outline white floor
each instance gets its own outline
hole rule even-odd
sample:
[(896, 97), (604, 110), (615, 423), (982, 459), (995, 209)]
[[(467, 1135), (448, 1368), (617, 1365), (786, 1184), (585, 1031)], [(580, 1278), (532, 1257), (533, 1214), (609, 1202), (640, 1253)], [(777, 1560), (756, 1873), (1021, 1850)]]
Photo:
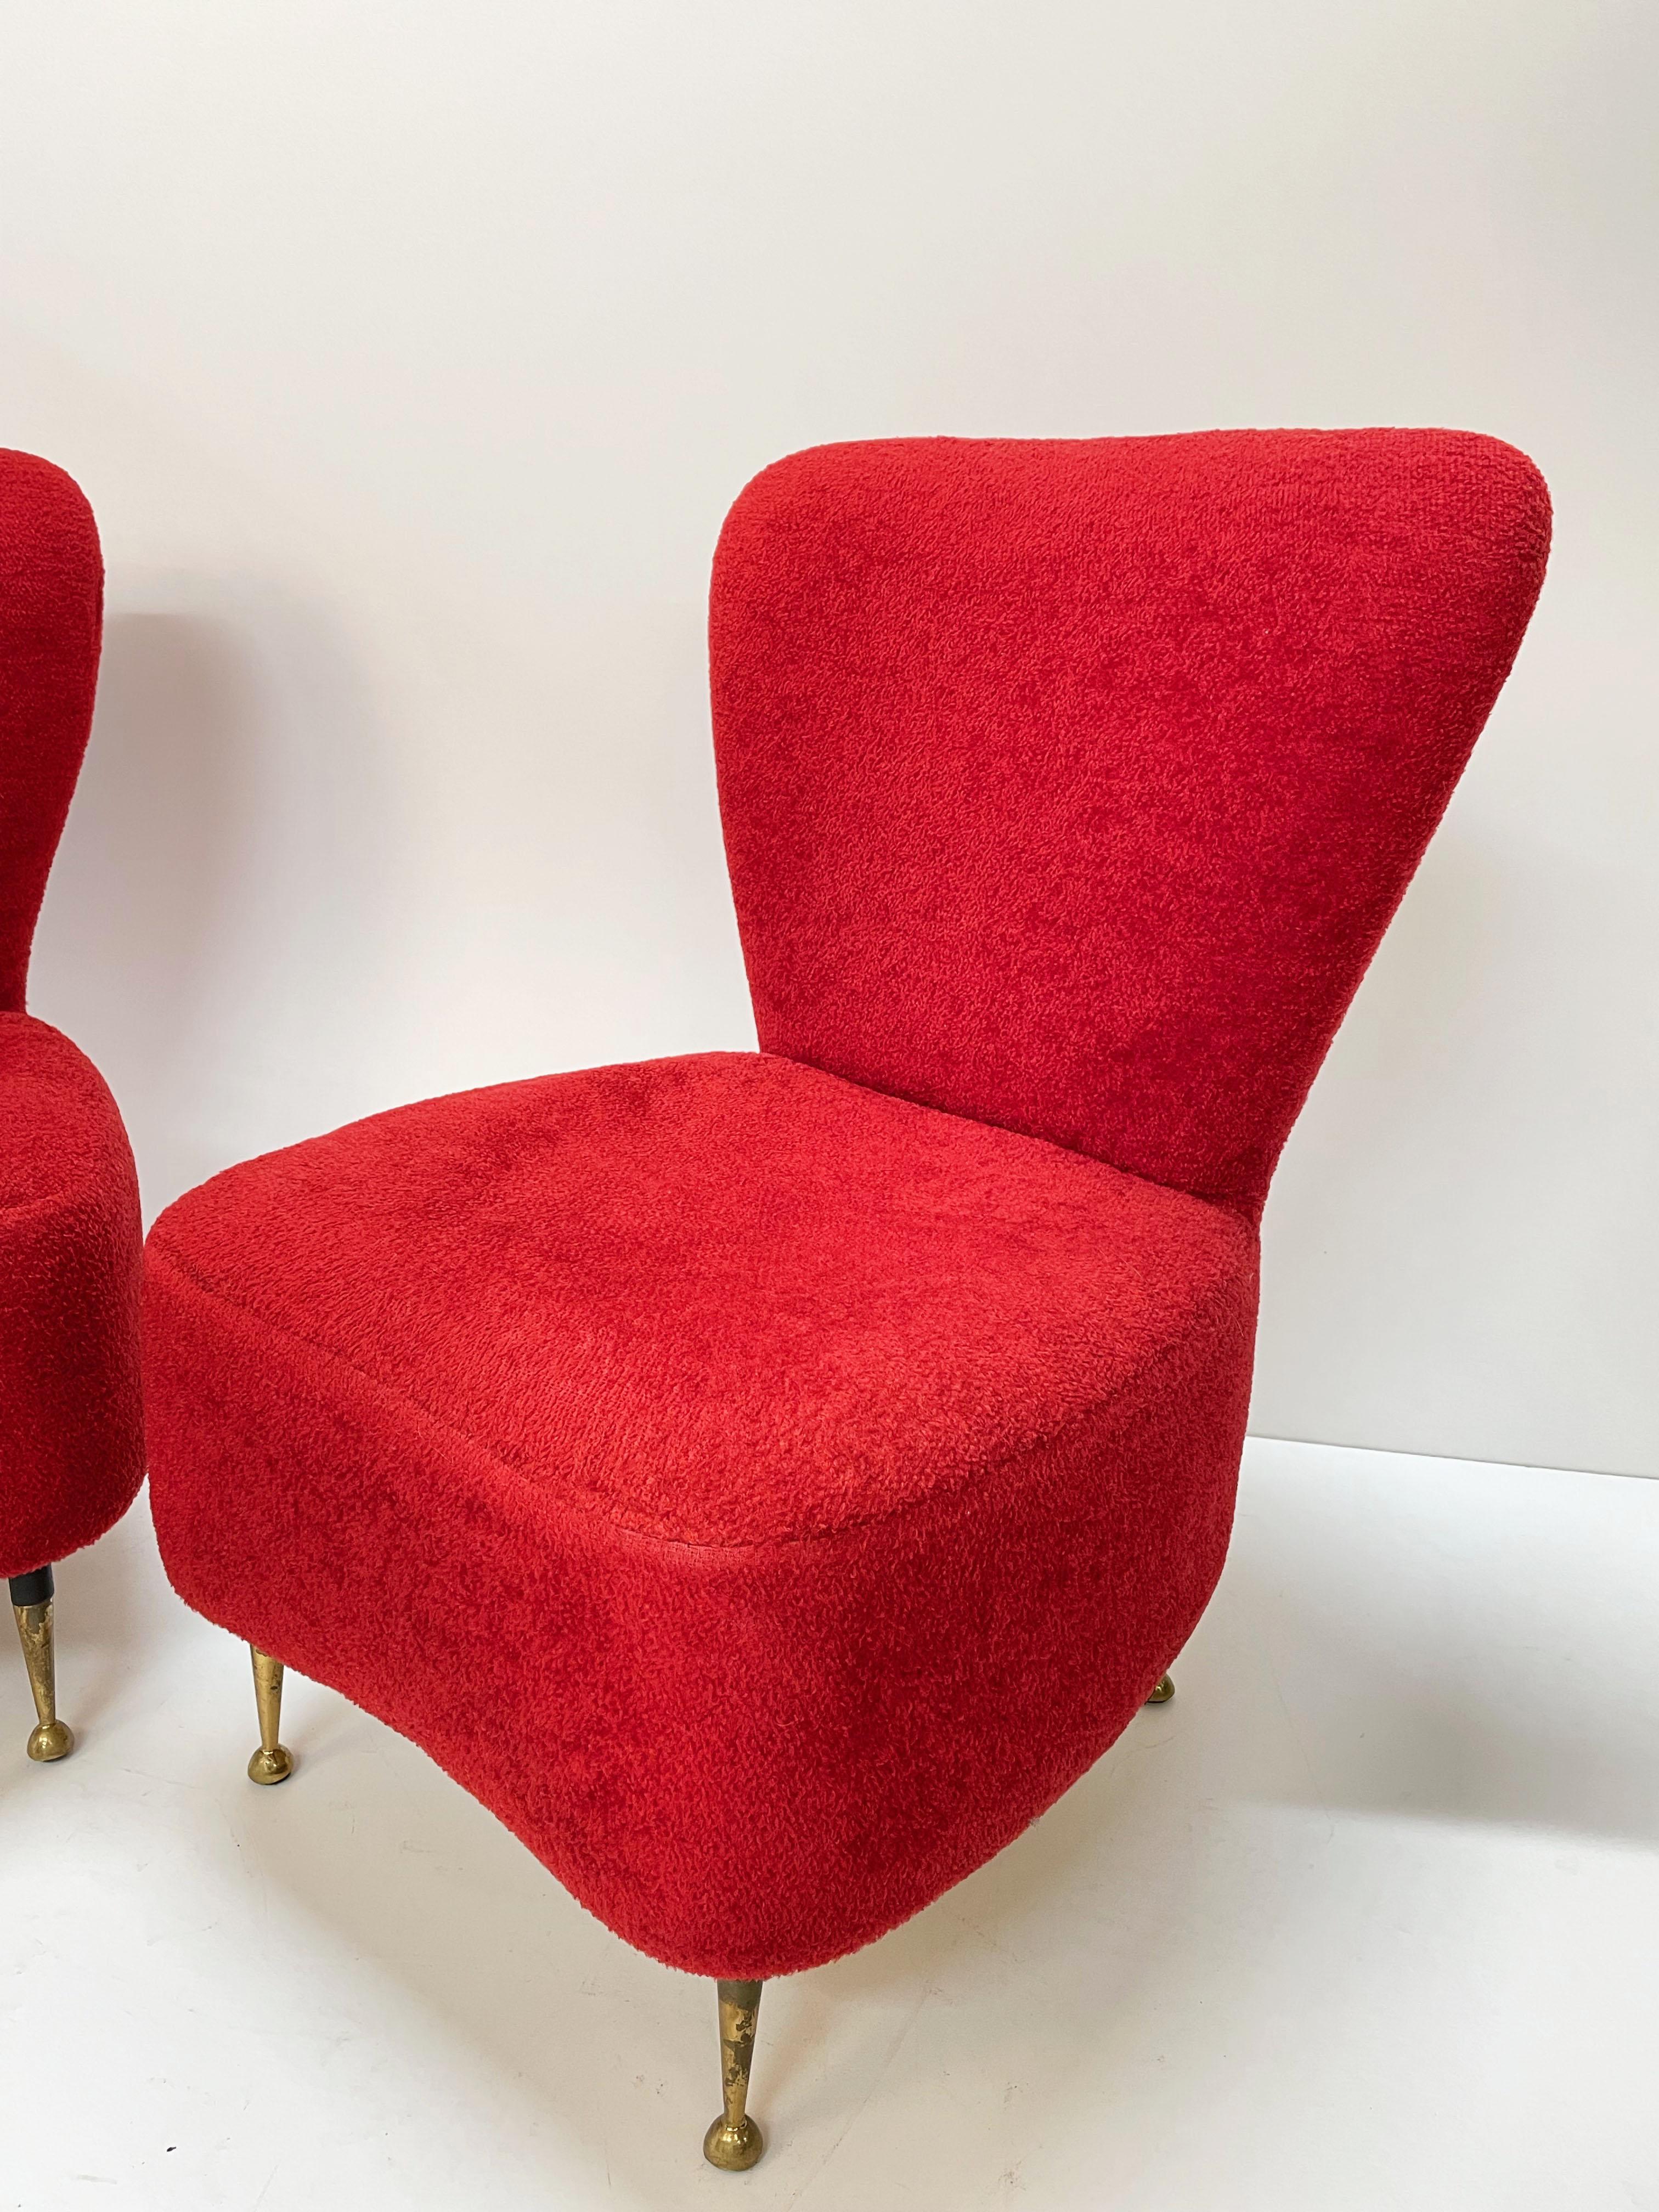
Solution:
[(726, 2205), (937, 2212), (1006, 2203), (1148, 2212), (1579, 2212), (1659, 2206), (1659, 1484), (1259, 1443), (1250, 1447), (1234, 1553), (1213, 1607), (1177, 1670), (1177, 1700), (1143, 1715), (1102, 1765), (1014, 1848), (905, 1929), (851, 1960), (768, 1990), (754, 2094), (772, 2147), (749, 2177), (716, 2175), (698, 2149), (718, 2098), (712, 1992), (632, 1954), (581, 1912), (493, 1821), (412, 1749), (325, 1691), (290, 1678), (284, 1731), (302, 1771), (277, 1791), (246, 1783), (252, 1706), (243, 1652), (171, 1599), (143, 1514), (59, 1572), (60, 1678), (82, 1747), (60, 1768), (30, 1766), (21, 1663), (0, 1649), (0, 2208), (157, 2207), (279, 2212)]

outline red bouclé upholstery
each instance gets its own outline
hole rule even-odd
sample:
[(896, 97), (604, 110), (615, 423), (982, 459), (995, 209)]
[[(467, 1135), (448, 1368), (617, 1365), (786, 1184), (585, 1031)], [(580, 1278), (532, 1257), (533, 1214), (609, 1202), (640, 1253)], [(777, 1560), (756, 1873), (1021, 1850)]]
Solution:
[(1542, 480), (1520, 453), (1483, 437), (1427, 431), (1244, 433), (1086, 441), (907, 441), (807, 451), (763, 472), (737, 502), (721, 539), (712, 615), (714, 696), (728, 854), (763, 1047), (931, 1104), (1070, 1145), (1140, 1175), (1258, 1213), (1279, 1150), (1510, 667), (1542, 578), (1550, 523)]
[(0, 1012), (21, 1010), (33, 930), (89, 735), (101, 638), (102, 565), (94, 518), (77, 487), (61, 470), (32, 455), (0, 450)]
[(0, 1576), (25, 1574), (89, 1542), (119, 1517), (134, 1498), (143, 1474), (137, 1336), (140, 1223), (133, 1163), (118, 1111), (97, 1072), (64, 1036), (21, 1011), (33, 930), (88, 735), (100, 641), (102, 569), (95, 527), (83, 497), (62, 471), (29, 455), (0, 451)]
[(764, 1049), (562, 1075), (405, 1108), (230, 1170), (170, 1208), (152, 1231), (147, 1292), (150, 1466), (162, 1553), (189, 1602), (403, 1729), (500, 1814), (592, 1910), (644, 1950), (695, 1972), (757, 1979), (834, 1957), (911, 1914), (1013, 1837), (1112, 1742), (1192, 1630), (1223, 1564), (1248, 1396), (1255, 1298), (1255, 1216), (1285, 1133), (1510, 664), (1541, 576), (1548, 511), (1536, 473), (1507, 447), (1457, 434), (1379, 432), (1032, 444), (920, 441), (823, 449), (769, 470), (733, 510), (716, 564), (711, 638), (723, 817)]
[(131, 1152), (117, 1108), (97, 1071), (60, 1032), (22, 1013), (0, 1014), (0, 1575), (17, 1575), (61, 1559), (100, 1535), (132, 1503), (143, 1471), (137, 1335), (140, 1248), (138, 1197)]
[[(228, 1172), (161, 1218), (150, 1241), (152, 1453), (158, 1534), (182, 1595), (308, 1673), (353, 1686), (496, 1810), (598, 1913), (645, 1950), (696, 1971), (760, 1975), (811, 1963), (884, 1930), (1006, 1842), (1119, 1730), (1194, 1621), (1222, 1562), (1245, 1407), (1255, 1298), (1254, 1238), (1231, 1218), (1059, 1149), (883, 1097), (781, 1060), (719, 1054), (550, 1078), (404, 1109)], [(1054, 1681), (1088, 1651), (1087, 1680), (1036, 1725)], [(763, 1853), (762, 1878), (732, 1883), (732, 1834)], [(465, 1685), (456, 1678), (457, 1623), (469, 1622)]]

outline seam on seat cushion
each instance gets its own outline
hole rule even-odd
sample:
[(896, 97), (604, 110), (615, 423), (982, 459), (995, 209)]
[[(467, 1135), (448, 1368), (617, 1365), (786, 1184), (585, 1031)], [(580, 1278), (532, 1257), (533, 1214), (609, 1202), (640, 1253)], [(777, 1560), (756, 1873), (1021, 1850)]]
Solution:
[(89, 1179), (37, 1197), (0, 1204), (0, 1221), (9, 1225), (31, 1215), (50, 1212), (100, 1195), (100, 1186), (94, 1180)]
[(935, 1486), (920, 1497), (908, 1498), (885, 1510), (797, 1531), (743, 1541), (698, 1539), (669, 1533), (605, 1509), (562, 1485), (538, 1484), (483, 1439), (445, 1419), (409, 1395), (377, 1377), (337, 1351), (265, 1316), (206, 1280), (178, 1250), (159, 1241), (153, 1231), (147, 1248), (149, 1264), (169, 1270), (198, 1295), (240, 1317), (244, 1323), (295, 1346), (354, 1378), (384, 1401), (483, 1455), (518, 1486), (592, 1521), (605, 1522), (641, 1540), (685, 1550), (710, 1553), (742, 1553), (829, 1540), (922, 1512), (969, 1489), (974, 1482), (1037, 1449), (1054, 1449), (1107, 1411), (1129, 1401), (1213, 1321), (1233, 1286), (1234, 1278), (1224, 1278), (1195, 1310), (1185, 1329), (1162, 1345), (1109, 1396), (1093, 1400), (1048, 1434), (1027, 1439), (979, 1462), (956, 1481)]

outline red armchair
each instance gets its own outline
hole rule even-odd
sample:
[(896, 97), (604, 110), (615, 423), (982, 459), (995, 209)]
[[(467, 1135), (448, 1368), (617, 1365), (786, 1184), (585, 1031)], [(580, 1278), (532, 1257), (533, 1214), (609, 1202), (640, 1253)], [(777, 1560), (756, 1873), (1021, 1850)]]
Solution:
[(88, 736), (100, 652), (102, 574), (96, 526), (71, 479), (46, 461), (0, 451), (0, 1555), (31, 1679), (39, 1721), (27, 1744), (32, 1759), (54, 1761), (73, 1748), (73, 1735), (55, 1713), (52, 1563), (102, 1534), (131, 1504), (143, 1473), (137, 1329), (142, 1235), (133, 1163), (118, 1109), (96, 1070), (62, 1034), (23, 1011), (32, 935)]
[(727, 853), (763, 1048), (551, 1076), (403, 1108), (229, 1170), (178, 1202), (152, 1231), (146, 1289), (152, 1494), (164, 1559), (184, 1598), (255, 1647), (264, 1783), (290, 1771), (276, 1732), (283, 1662), (332, 1684), (418, 1742), (506, 1822), (586, 1905), (634, 1945), (719, 1984), (726, 2104), (704, 2146), (716, 2165), (751, 2165), (762, 2145), (745, 2100), (760, 1984), (872, 1942), (999, 1850), (1098, 1758), (1164, 1679), (1215, 1585), (1227, 1544), (1251, 1370), (1259, 1213), (1279, 1147), (1510, 665), (1543, 574), (1549, 514), (1540, 478), (1513, 448), (1464, 434), (1380, 430), (1047, 442), (910, 441), (816, 449), (765, 471), (733, 508), (715, 559), (711, 629), (714, 723)]

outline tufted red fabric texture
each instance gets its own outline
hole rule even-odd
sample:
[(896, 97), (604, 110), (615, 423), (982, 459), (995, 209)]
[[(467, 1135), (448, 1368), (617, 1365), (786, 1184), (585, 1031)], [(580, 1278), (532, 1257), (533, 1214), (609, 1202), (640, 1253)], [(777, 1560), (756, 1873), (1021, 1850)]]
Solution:
[(811, 449), (769, 468), (738, 498), (720, 540), (710, 611), (714, 706), (727, 852), (762, 1046), (897, 1095), (1069, 1145), (1149, 1178), (1258, 1213), (1281, 1145), (1509, 669), (1541, 582), (1550, 532), (1547, 490), (1528, 459), (1493, 439), (1444, 431), (1247, 432), (1090, 441), (898, 441)]
[(152, 1231), (146, 1300), (151, 1486), (163, 1558), (190, 1603), (404, 1729), (513, 1827), (586, 1905), (642, 1949), (693, 1972), (762, 1979), (851, 1949), (915, 1911), (1010, 1839), (1115, 1738), (1194, 1625), (1224, 1559), (1249, 1385), (1259, 1206), (1279, 1146), (1512, 657), (1540, 576), (1548, 514), (1536, 473), (1507, 447), (1450, 434), (1382, 432), (1030, 444), (935, 441), (823, 449), (769, 470), (738, 501), (715, 564), (711, 655), (725, 832), (764, 1049), (561, 1076), (406, 1108), (229, 1171), (169, 1208)]
[[(324, 1674), (428, 1747), (611, 1923), (653, 1954), (701, 1972), (774, 1972), (831, 1955), (890, 1926), (1015, 1834), (1106, 1747), (1190, 1630), (1221, 1566), (1245, 1410), (1255, 1307), (1255, 1238), (1236, 1218), (1058, 1148), (887, 1098), (780, 1059), (720, 1054), (549, 1078), (408, 1107), (229, 1170), (161, 1216), (149, 1241), (153, 1496), (162, 1551), (185, 1598), (307, 1671)], [(465, 1591), (477, 1638), (458, 1685), (453, 1638)], [(737, 1833), (750, 1879), (728, 1878)]]
[(87, 502), (71, 479), (52, 464), (28, 454), (0, 449), (0, 1011), (21, 1009), (34, 926), (89, 734), (101, 638), (102, 565), (95, 526)]
[(61, 1558), (100, 1534), (131, 1504), (143, 1475), (137, 1321), (141, 1228), (134, 1167), (119, 1115), (98, 1073), (64, 1036), (21, 1012), (33, 928), (88, 736), (100, 644), (102, 568), (95, 525), (82, 493), (62, 471), (31, 455), (0, 450), (0, 1575), (21, 1574)]
[(18, 1575), (62, 1558), (101, 1534), (131, 1504), (143, 1474), (137, 1325), (141, 1256), (138, 1200), (132, 1160), (118, 1112), (97, 1070), (59, 1031), (22, 1013), (0, 1013), (0, 1576)]

